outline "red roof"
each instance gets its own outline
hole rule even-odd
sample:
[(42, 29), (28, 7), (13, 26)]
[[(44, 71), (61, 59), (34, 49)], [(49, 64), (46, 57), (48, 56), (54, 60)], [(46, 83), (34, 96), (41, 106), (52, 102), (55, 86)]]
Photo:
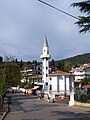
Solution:
[(73, 75), (70, 73), (59, 70), (56, 71), (51, 73), (50, 75)]
[(31, 76), (32, 79), (37, 79), (42, 78), (42, 75), (39, 75), (35, 76)]
[(90, 85), (84, 85), (83, 88), (90, 88)]

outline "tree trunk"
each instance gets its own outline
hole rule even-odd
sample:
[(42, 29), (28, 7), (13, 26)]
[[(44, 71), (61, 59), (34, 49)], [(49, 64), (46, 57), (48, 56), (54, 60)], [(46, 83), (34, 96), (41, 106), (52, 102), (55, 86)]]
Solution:
[(4, 100), (4, 96), (1, 96), (0, 105), (0, 109), (3, 109)]

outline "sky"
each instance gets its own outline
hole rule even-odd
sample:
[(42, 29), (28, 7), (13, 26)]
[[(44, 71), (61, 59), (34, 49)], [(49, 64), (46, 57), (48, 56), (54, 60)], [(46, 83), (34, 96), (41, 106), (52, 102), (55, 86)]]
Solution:
[[(42, 53), (42, 49), (43, 47), (45, 34), (46, 34), (49, 46), (49, 50), (51, 55), (51, 59), (58, 60), (59, 60), (81, 54), (88, 53), (90, 52), (90, 33), (88, 32), (85, 34), (80, 34), (77, 25), (74, 23), (78, 20), (60, 12), (41, 3), (37, 0), (0, 0), (0, 56), (4, 57), (6, 55), (12, 55), (19, 60), (27, 61), (38, 60), (36, 61), (41, 61), (40, 56)], [(83, 14), (79, 12), (78, 8), (74, 8), (69, 6), (74, 2), (78, 2), (79, 0), (43, 0), (44, 1), (49, 3), (56, 7), (77, 17), (78, 16), (83, 15)], [(84, 1), (82, 0), (80, 0), (80, 1)]]

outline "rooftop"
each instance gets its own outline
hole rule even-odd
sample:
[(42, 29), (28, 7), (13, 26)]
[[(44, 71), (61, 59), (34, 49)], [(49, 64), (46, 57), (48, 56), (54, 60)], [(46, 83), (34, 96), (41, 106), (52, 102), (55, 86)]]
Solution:
[(50, 75), (73, 75), (70, 73), (59, 70), (56, 71), (51, 73)]

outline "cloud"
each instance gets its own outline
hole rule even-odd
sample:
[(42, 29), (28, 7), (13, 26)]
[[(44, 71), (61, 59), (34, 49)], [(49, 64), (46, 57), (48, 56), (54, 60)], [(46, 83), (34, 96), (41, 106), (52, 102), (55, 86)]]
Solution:
[[(44, 35), (46, 34), (48, 39), (49, 44), (50, 52), (52, 56), (52, 59), (60, 59), (65, 58), (69, 56), (73, 56), (77, 54), (86, 53), (84, 52), (89, 52), (90, 35), (89, 33), (85, 34), (79, 34), (76, 25), (74, 24), (76, 21), (75, 19), (70, 17), (51, 8), (43, 4), (42, 4), (36, 0), (7, 0), (0, 0), (0, 49), (0, 55), (9, 54), (11, 54), (15, 56), (19, 59), (30, 60), (36, 59), (40, 60), (40, 55), (42, 52), (43, 43), (44, 39)], [(48, 0), (44, 0), (47, 2), (56, 6), (61, 9), (74, 15), (77, 16), (81, 13), (76, 9), (71, 8), (70, 5), (71, 3), (77, 1), (75, 0), (71, 0), (67, 1), (67, 0), (62, 1)]]

